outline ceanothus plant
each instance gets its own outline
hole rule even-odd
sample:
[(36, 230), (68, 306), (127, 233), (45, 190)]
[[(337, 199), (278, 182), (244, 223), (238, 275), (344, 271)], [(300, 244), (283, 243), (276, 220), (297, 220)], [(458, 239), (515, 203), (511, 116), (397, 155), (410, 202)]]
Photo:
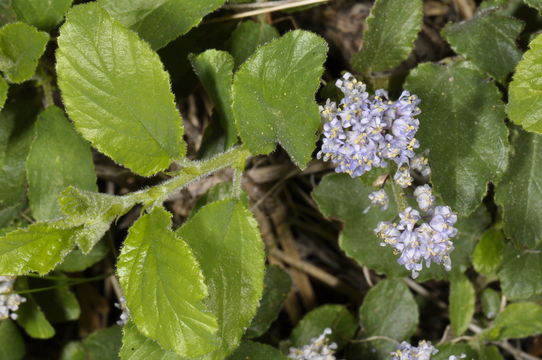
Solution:
[[(401, 188), (406, 188), (412, 185), (414, 180), (410, 173), (410, 161), (415, 158), (414, 149), (419, 147), (419, 143), (415, 137), (420, 122), (414, 117), (420, 114), (419, 99), (407, 91), (403, 92), (397, 101), (390, 101), (386, 90), (377, 90), (374, 97), (369, 97), (364, 84), (353, 78), (350, 73), (346, 73), (335, 85), (345, 94), (338, 105), (328, 100), (320, 110), (325, 123), (322, 148), (317, 156), (333, 162), (337, 173), (345, 172), (352, 177), (360, 176), (377, 166), (384, 168), (388, 166), (387, 160), (393, 161), (398, 166), (392, 181)], [(416, 278), (422, 269), (422, 259), (428, 268), (432, 262), (442, 263), (447, 271), (451, 270), (450, 252), (455, 248), (450, 240), (458, 233), (453, 226), (457, 222), (457, 217), (448, 206), (435, 206), (435, 199), (429, 185), (425, 184), (416, 187), (413, 193), (420, 209), (424, 212), (424, 217), (431, 217), (431, 221), (418, 224), (422, 219), (420, 213), (411, 207), (406, 207), (398, 215), (400, 220), (397, 224), (386, 221), (378, 223), (375, 232), (382, 240), (381, 246), (391, 245), (400, 256), (397, 262), (413, 273), (412, 277)], [(381, 189), (368, 195), (372, 205), (380, 206), (386, 211), (389, 201), (386, 191)], [(424, 157), (417, 156), (413, 170), (428, 174), (430, 170)]]
[[(542, 26), (534, 19), (542, 4), (534, 0), (435, 1), (391, 0), (328, 2), (324, 0), (253, 1), (249, 0), (0, 0), (0, 352), (5, 359), (240, 360), (381, 360), (536, 359), (542, 355), (532, 337), (542, 335), (542, 67)], [(343, 31), (345, 15), (363, 15), (362, 49), (352, 54), (332, 31)]]

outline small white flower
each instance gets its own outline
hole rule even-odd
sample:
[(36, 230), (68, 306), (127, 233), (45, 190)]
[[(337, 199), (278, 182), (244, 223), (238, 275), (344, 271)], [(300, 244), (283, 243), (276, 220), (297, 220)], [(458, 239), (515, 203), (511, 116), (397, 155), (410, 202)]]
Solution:
[(410, 173), (408, 166), (403, 165), (399, 168), (394, 176), (394, 180), (396, 184), (403, 188), (407, 188), (408, 186), (412, 185), (413, 179)]
[(382, 211), (388, 210), (387, 209), (389, 205), (389, 199), (387, 194), (384, 189), (380, 189), (369, 194), (368, 197), (371, 201), (371, 205), (368, 206), (363, 212), (364, 214), (368, 212), (372, 206), (380, 206)]

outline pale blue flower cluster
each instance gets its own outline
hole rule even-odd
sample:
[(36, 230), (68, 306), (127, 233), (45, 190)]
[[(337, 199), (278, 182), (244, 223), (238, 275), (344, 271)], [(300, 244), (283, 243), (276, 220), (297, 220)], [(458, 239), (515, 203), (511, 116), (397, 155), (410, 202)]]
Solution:
[(377, 90), (374, 96), (370, 97), (364, 84), (353, 77), (350, 73), (346, 73), (343, 77), (336, 82), (336, 86), (343, 92), (344, 96), (338, 105), (328, 99), (325, 105), (319, 108), (324, 122), (324, 137), (322, 147), (316, 156), (336, 165), (335, 171), (346, 173), (353, 177), (360, 176), (374, 167), (387, 167), (387, 160), (391, 160), (399, 165), (408, 164), (409, 160), (415, 156), (414, 150), (420, 146), (415, 136), (419, 126), (419, 121), (414, 117), (421, 113), (418, 105), (420, 101), (416, 96), (404, 91), (397, 101), (390, 101), (386, 90)]
[[(399, 344), (397, 350), (391, 353), (391, 360), (430, 360), (432, 356), (438, 353), (438, 349), (437, 349), (428, 341), (423, 340), (419, 342), (418, 347), (415, 347), (405, 341)], [(448, 360), (455, 360), (467, 358), (465, 354), (461, 354), (460, 356), (453, 355), (449, 356)]]
[[(375, 230), (376, 235), (382, 240), (381, 246), (392, 246), (396, 254), (400, 254), (398, 262), (411, 272), (413, 279), (418, 276), (423, 267), (423, 261), (428, 268), (432, 262), (442, 264), (447, 271), (451, 270), (451, 263), (450, 254), (454, 248), (451, 238), (457, 236), (457, 230), (453, 225), (457, 222), (457, 217), (448, 206), (435, 206), (435, 199), (428, 184), (416, 188), (414, 192), (419, 208), (423, 211), (423, 216), (416, 210), (410, 207), (399, 213), (399, 223), (380, 222)], [(424, 222), (426, 218), (430, 222)]]
[[(420, 124), (416, 117), (422, 112), (418, 106), (421, 101), (415, 96), (404, 90), (397, 101), (390, 101), (385, 90), (377, 90), (374, 96), (369, 96), (365, 85), (347, 73), (335, 83), (344, 95), (339, 104), (328, 100), (325, 105), (319, 108), (324, 122), (323, 143), (317, 157), (335, 164), (335, 171), (347, 173), (352, 177), (360, 176), (375, 167), (386, 167), (390, 160), (398, 165), (393, 181), (402, 188), (412, 187), (414, 183), (426, 183), (431, 173), (427, 158), (421, 154), (416, 155), (414, 150), (420, 146), (415, 136)], [(451, 270), (450, 254), (454, 247), (450, 239), (457, 235), (457, 229), (453, 227), (458, 218), (448, 206), (436, 206), (431, 187), (426, 184), (415, 188), (414, 193), (421, 212), (409, 207), (400, 212), (398, 223), (380, 222), (374, 232), (382, 239), (381, 246), (392, 246), (396, 254), (400, 254), (398, 262), (412, 273), (412, 277), (416, 278), (423, 267), (423, 262), (428, 267), (433, 263), (443, 264), (446, 270)], [(362, 212), (367, 213), (371, 207), (378, 206), (386, 210), (389, 204), (389, 199), (384, 189), (369, 193), (370, 205)]]

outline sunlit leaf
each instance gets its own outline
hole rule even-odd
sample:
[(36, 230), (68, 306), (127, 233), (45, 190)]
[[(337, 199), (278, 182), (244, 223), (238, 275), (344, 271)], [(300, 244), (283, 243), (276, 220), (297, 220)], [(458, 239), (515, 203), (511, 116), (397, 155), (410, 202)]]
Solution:
[(20, 83), (30, 79), (34, 74), (40, 58), (43, 54), (49, 38), (47, 33), (39, 31), (32, 26), (22, 23), (12, 23), (3, 26), (0, 30), (0, 69), (9, 82)]
[(263, 245), (257, 224), (251, 213), (246, 209), (242, 202), (235, 199), (226, 199), (209, 204), (202, 208), (186, 223), (177, 232), (190, 246), (201, 267), (209, 292), (209, 296), (206, 301), (207, 306), (216, 315), (219, 327), (216, 337), (218, 349), (210, 354), (206, 355), (203, 359), (221, 360), (237, 347), (245, 330), (249, 325), (257, 310), (263, 289), (264, 267), (264, 256)]
[(130, 314), (131, 319), (142, 333), (155, 340), (165, 349), (173, 351), (183, 356), (196, 357), (212, 351), (216, 346), (213, 336), (217, 329), (217, 321), (202, 301), (209, 295), (198, 263), (187, 244), (172, 232), (170, 214), (162, 208), (157, 208), (150, 213), (142, 216), (130, 229), (117, 264), (117, 271)]
[(182, 136), (181, 118), (175, 106), (169, 83), (169, 77), (156, 53), (134, 33), (126, 28), (93, 2), (76, 6), (68, 13), (66, 22), (61, 28), (58, 40), (57, 61), (58, 80), (66, 110), (79, 132), (99, 150), (140, 175), (151, 175), (168, 167), (173, 160), (181, 158), (185, 152)]
[(277, 142), (286, 150), (297, 165), (303, 167), (307, 164), (315, 147), (317, 129), (320, 125), (320, 117), (317, 105), (313, 98), (318, 88), (327, 51), (327, 44), (321, 37), (306, 31), (296, 30), (262, 46), (243, 64), (235, 75), (233, 87), (233, 110), (237, 126), (242, 140), (253, 153), (268, 153), (274, 150)]

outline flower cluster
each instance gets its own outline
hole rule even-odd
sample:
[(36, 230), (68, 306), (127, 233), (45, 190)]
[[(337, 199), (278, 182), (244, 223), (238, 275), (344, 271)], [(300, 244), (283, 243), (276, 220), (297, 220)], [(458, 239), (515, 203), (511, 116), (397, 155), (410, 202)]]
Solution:
[[(399, 223), (380, 222), (374, 232), (382, 240), (381, 246), (391, 245), (396, 253), (400, 255), (398, 262), (411, 272), (413, 279), (417, 277), (422, 269), (424, 260), (427, 268), (432, 262), (444, 265), (447, 271), (451, 270), (450, 254), (454, 247), (451, 240), (457, 233), (457, 229), (452, 226), (457, 222), (457, 217), (448, 206), (434, 206), (435, 199), (428, 184), (416, 188), (414, 192), (420, 209), (424, 212), (423, 216), (416, 210), (410, 207), (399, 213)], [(426, 218), (431, 220), (428, 222), (422, 221)]]
[(19, 304), (26, 302), (26, 298), (14, 293), (10, 294), (13, 290), (15, 279), (14, 277), (4, 276), (0, 276), (0, 320), (6, 319), (9, 317), (15, 320), (17, 318), (17, 314), (15, 313), (19, 308)]
[[(432, 356), (439, 352), (430, 342), (423, 340), (419, 342), (418, 347), (415, 347), (408, 343), (409, 342), (404, 341), (398, 346), (397, 350), (391, 353), (391, 360), (430, 360)], [(459, 357), (454, 355), (450, 356), (447, 360), (455, 360), (467, 358), (465, 354), (461, 354)]]
[[(320, 107), (321, 117), (325, 120), (323, 144), (317, 156), (336, 165), (335, 171), (347, 173), (352, 177), (360, 176), (374, 167), (386, 167), (389, 159), (397, 164), (397, 170), (392, 180), (401, 188), (411, 187), (415, 183), (426, 183), (431, 173), (427, 158), (422, 154), (415, 155), (414, 149), (419, 148), (419, 143), (415, 137), (419, 127), (419, 122), (415, 117), (421, 113), (419, 106), (420, 100), (415, 96), (404, 90), (397, 101), (390, 101), (385, 90), (377, 90), (374, 96), (369, 96), (363, 83), (357, 80), (351, 74), (347, 73), (335, 84), (345, 95), (338, 105), (328, 99), (325, 105)], [(382, 239), (381, 246), (391, 245), (396, 253), (401, 255), (397, 261), (411, 271), (413, 278), (417, 277), (424, 261), (428, 268), (432, 262), (443, 264), (446, 270), (451, 270), (450, 252), (454, 249), (451, 239), (458, 233), (453, 226), (458, 219), (449, 206), (435, 206), (435, 198), (428, 184), (415, 187), (414, 193), (421, 212), (409, 207), (399, 213), (399, 223), (380, 222), (375, 230), (376, 234)], [(365, 214), (374, 206), (379, 206), (384, 210), (388, 209), (389, 201), (386, 192), (382, 189), (369, 194), (371, 205), (364, 210)]]
[(288, 356), (289, 359), (300, 360), (336, 360), (334, 353), (337, 348), (337, 344), (334, 343), (328, 344), (329, 340), (328, 337), (332, 332), (331, 328), (326, 328), (322, 334), (318, 337), (312, 338), (310, 344), (304, 346), (301, 348), (290, 347), (290, 352)]
[(420, 101), (416, 96), (404, 91), (397, 101), (390, 101), (387, 92), (383, 90), (377, 90), (374, 97), (370, 97), (366, 91), (366, 86), (347, 72), (343, 77), (336, 82), (336, 86), (343, 92), (344, 96), (339, 105), (328, 100), (324, 106), (320, 107), (321, 114), (325, 121), (323, 144), (316, 157), (333, 162), (336, 166), (335, 171), (346, 173), (353, 177), (360, 176), (374, 167), (387, 167), (387, 160), (391, 160), (400, 165), (407, 163), (415, 155), (414, 150), (420, 146), (415, 136), (420, 122), (415, 118), (420, 112), (418, 105)]

